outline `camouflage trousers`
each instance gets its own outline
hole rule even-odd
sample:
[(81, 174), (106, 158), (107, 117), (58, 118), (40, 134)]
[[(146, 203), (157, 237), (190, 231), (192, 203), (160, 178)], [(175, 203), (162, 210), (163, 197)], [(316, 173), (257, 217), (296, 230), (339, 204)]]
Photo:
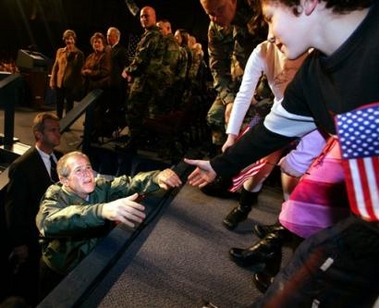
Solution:
[[(207, 123), (211, 130), (212, 134), (212, 143), (215, 145), (223, 145), (226, 140), (226, 133), (227, 123), (225, 123), (225, 106), (223, 102), (219, 96), (217, 96), (207, 114)], [(244, 119), (242, 129), (246, 125), (248, 125), (251, 120), (256, 114), (255, 107), (251, 106), (248, 111)]]

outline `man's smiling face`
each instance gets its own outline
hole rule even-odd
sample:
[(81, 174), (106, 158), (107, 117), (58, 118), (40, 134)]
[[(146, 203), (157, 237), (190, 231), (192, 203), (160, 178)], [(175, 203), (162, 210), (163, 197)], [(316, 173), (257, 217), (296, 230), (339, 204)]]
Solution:
[(68, 176), (64, 178), (62, 182), (68, 189), (76, 194), (81, 198), (86, 199), (88, 195), (94, 191), (95, 185), (94, 175), (93, 170), (89, 161), (81, 156), (70, 157), (67, 161), (67, 167), (69, 168), (70, 172)]

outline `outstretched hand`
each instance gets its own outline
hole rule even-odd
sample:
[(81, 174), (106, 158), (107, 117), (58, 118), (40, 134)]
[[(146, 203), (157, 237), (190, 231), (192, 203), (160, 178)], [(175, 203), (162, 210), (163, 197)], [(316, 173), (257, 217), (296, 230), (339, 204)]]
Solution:
[(133, 194), (133, 195), (110, 202), (103, 205), (102, 214), (103, 217), (109, 220), (118, 221), (127, 225), (131, 227), (134, 227), (136, 223), (141, 223), (146, 216), (144, 212), (145, 208), (144, 206), (136, 202), (139, 195), (137, 193)]
[(166, 190), (170, 188), (179, 187), (182, 183), (182, 182), (177, 174), (172, 170), (168, 168), (159, 173), (158, 176), (158, 184), (161, 188), (166, 189)]
[(230, 134), (229, 133), (227, 139), (222, 147), (222, 149), (221, 149), (223, 153), (229, 148), (235, 144), (236, 140), (236, 135)]
[(217, 175), (216, 173), (211, 166), (209, 161), (201, 160), (194, 160), (185, 158), (184, 160), (187, 164), (192, 165), (197, 167), (188, 177), (188, 181), (190, 185), (195, 186), (201, 188), (210, 183), (215, 179)]

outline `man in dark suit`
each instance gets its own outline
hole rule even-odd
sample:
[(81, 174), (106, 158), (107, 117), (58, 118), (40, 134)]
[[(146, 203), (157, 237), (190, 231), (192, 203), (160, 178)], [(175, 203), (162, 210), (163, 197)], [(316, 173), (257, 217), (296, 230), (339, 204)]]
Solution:
[(117, 124), (118, 128), (121, 129), (126, 125), (125, 120), (124, 107), (126, 98), (127, 90), (127, 82), (121, 75), (125, 67), (127, 67), (129, 63), (128, 54), (126, 48), (120, 44), (120, 31), (114, 27), (110, 27), (107, 31), (107, 40), (111, 55), (112, 63), (111, 77), (110, 84), (110, 91), (109, 114), (113, 124)]
[(13, 162), (9, 169), (9, 182), (6, 195), (5, 207), (8, 231), (11, 245), (11, 253), (9, 259), (12, 263), (13, 274), (13, 288), (12, 293), (23, 297), (27, 300), (29, 304), (34, 306), (38, 300), (38, 268), (41, 251), (38, 241), (39, 236), (35, 221), (35, 218), (39, 208), (39, 203), (41, 198), (49, 186), (58, 180), (55, 163), (63, 154), (53, 149), (60, 144), (61, 135), (58, 117), (53, 114), (44, 112), (46, 113), (40, 113), (33, 119), (33, 133), (36, 141), (34, 146), (29, 149), (26, 153)]

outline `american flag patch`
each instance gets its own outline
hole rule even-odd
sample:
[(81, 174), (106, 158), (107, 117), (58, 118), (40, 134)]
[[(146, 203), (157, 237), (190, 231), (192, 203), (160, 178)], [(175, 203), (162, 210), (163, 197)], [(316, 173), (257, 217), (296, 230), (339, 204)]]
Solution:
[(351, 210), (356, 214), (367, 220), (374, 221), (379, 221), (379, 103), (373, 103), (343, 114), (336, 116), (336, 123), (341, 149), (343, 167), (346, 175), (346, 182)]

